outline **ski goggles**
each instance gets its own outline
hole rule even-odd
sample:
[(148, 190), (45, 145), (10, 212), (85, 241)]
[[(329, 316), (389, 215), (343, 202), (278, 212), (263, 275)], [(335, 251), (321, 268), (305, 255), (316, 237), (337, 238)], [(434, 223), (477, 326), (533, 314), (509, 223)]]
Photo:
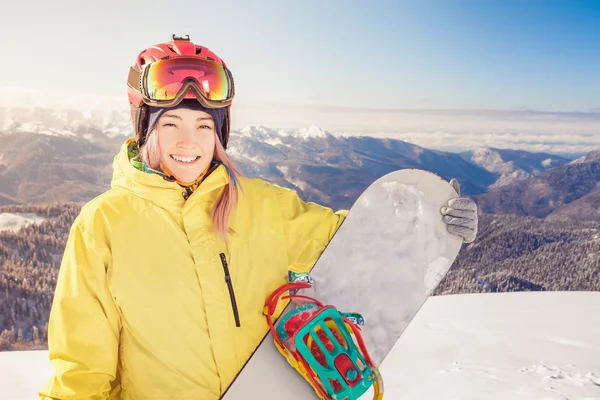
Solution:
[(132, 68), (129, 77), (128, 84), (141, 93), (141, 100), (147, 105), (159, 107), (171, 107), (177, 105), (182, 99), (195, 97), (202, 105), (208, 108), (220, 108), (230, 105), (234, 96), (234, 86), (232, 74), (227, 68), (213, 61), (194, 57), (178, 57), (163, 60), (159, 60), (148, 65), (139, 72)]

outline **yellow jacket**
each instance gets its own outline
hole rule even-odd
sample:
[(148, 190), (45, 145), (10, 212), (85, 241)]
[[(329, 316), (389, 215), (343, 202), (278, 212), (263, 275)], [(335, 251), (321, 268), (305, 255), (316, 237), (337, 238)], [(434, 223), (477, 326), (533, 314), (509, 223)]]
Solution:
[[(72, 226), (59, 273), (49, 324), (49, 356), (56, 375), (39, 392), (40, 399), (218, 399), (230, 384), (268, 330), (262, 311), (265, 299), (275, 289), (286, 282), (288, 270), (301, 272), (310, 270), (345, 217), (346, 211), (335, 213), (330, 209), (300, 200), (296, 193), (258, 179), (240, 178), (243, 189), (237, 210), (230, 219), (230, 226), (236, 233), (226, 245), (213, 234), (210, 214), (213, 204), (227, 183), (227, 172), (222, 165), (208, 176), (186, 201), (182, 195), (183, 190), (176, 182), (169, 182), (157, 175), (139, 171), (128, 161), (129, 138), (115, 158), (112, 188), (84, 206)], [(233, 301), (226, 283), (224, 261), (228, 264), (240, 326), (236, 326)]]

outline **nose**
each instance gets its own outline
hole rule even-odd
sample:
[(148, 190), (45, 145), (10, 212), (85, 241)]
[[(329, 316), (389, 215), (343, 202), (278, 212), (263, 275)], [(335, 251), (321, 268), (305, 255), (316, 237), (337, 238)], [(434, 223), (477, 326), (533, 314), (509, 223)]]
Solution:
[(196, 146), (194, 135), (194, 133), (192, 129), (182, 129), (180, 132), (177, 143), (177, 146), (181, 148), (195, 148)]

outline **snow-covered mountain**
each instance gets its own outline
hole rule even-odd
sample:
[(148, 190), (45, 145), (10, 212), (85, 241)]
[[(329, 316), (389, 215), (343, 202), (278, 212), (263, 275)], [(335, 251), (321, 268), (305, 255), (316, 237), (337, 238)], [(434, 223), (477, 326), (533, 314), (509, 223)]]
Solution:
[(391, 171), (403, 168), (418, 168), (432, 171), (447, 179), (454, 177), (460, 181), (463, 193), (481, 193), (496, 180), (490, 172), (463, 159), (458, 154), (431, 150), (402, 141), (390, 139), (379, 139), (368, 137), (342, 137), (314, 126), (304, 129), (275, 130), (260, 126), (253, 126), (232, 133), (228, 150), (247, 175), (260, 177), (283, 186), (293, 187), (308, 199), (326, 204), (342, 207), (349, 207), (362, 191), (376, 179)]
[[(310, 126), (306, 128), (296, 129), (274, 129), (259, 125), (260, 126), (248, 126), (238, 131), (234, 131), (234, 133), (245, 137), (249, 137), (269, 140), (270, 139), (280, 137), (286, 137), (290, 136), (299, 139), (320, 138), (324, 138), (328, 136), (332, 136), (332, 133), (316, 126)], [(278, 144), (278, 142), (276, 141), (268, 144)]]
[(582, 221), (589, 221), (591, 220), (600, 222), (600, 182), (596, 182), (597, 189), (572, 202), (557, 209), (547, 216), (546, 219), (564, 221), (573, 221), (577, 220)]
[(535, 153), (519, 150), (502, 149), (492, 148), (477, 148), (460, 154), (464, 159), (485, 169), (494, 174), (498, 177), (494, 184), (490, 185), (489, 189), (493, 189), (510, 184), (510, 183), (538, 175), (548, 169), (558, 167), (569, 162), (568, 159), (558, 156), (545, 153)]
[(38, 107), (25, 108), (21, 107), (0, 107), (0, 132), (7, 133), (25, 132), (65, 136), (79, 136), (90, 139), (97, 135), (105, 136), (110, 138), (118, 136), (130, 136), (132, 132), (130, 116), (126, 109), (83, 110), (67, 109), (62, 110)]
[(595, 161), (596, 162), (600, 162), (600, 150), (596, 150), (588, 153), (577, 159), (572, 161), (571, 163), (573, 164), (577, 164), (585, 162), (591, 162)]
[[(517, 293), (454, 295), (431, 297), (421, 309), (381, 366), (385, 389), (385, 398), (403, 400), (455, 399), (468, 400), (516, 400), (551, 399), (590, 400), (600, 398), (600, 313), (596, 312), (600, 299), (600, 292), (521, 292)], [(52, 373), (47, 351), (27, 351), (23, 352), (0, 352), (0, 384), (2, 399), (19, 400), (33, 399)], [(361, 398), (369, 399), (368, 394)]]
[[(132, 135), (132, 129), (130, 113), (127, 109), (58, 109), (38, 107), (0, 107), (0, 134), (25, 132), (59, 136), (78, 136), (91, 139), (98, 135), (105, 136), (109, 138), (120, 137), (128, 137)], [(325, 137), (329, 133), (318, 127), (314, 126), (298, 129), (273, 129), (262, 126), (249, 126), (237, 132), (240, 136), (259, 138), (267, 138), (275, 136), (290, 136), (298, 139), (319, 138)]]
[[(541, 218), (557, 212), (553, 218), (563, 218), (568, 215), (576, 215), (578, 220), (600, 220), (600, 215), (595, 207), (598, 203), (598, 194), (591, 194), (595, 191), (600, 190), (600, 162), (594, 160), (594, 152), (582, 157), (578, 163), (567, 163), (561, 166), (549, 169), (537, 175), (507, 184), (483, 194), (474, 196), (481, 211), (485, 213), (496, 214), (503, 213), (537, 217)], [(562, 213), (561, 207), (567, 207)]]
[[(334, 207), (349, 207), (361, 191), (380, 176), (399, 168), (419, 168), (436, 172), (446, 179), (457, 178), (461, 184), (463, 193), (481, 193), (496, 180), (491, 173), (463, 159), (458, 154), (426, 149), (400, 140), (365, 137), (340, 137), (315, 126), (299, 129), (273, 129), (261, 126), (250, 126), (238, 131), (232, 131), (228, 151), (239, 164), (245, 175), (262, 178), (277, 184), (296, 189), (305, 199)], [(126, 118), (110, 122), (110, 117), (99, 115), (80, 122), (81, 112), (73, 112), (80, 117), (71, 117), (69, 112), (58, 114), (39, 114), (44, 109), (22, 110), (23, 115), (34, 118), (35, 123), (18, 123), (14, 116), (19, 114), (13, 109), (7, 115), (11, 116), (3, 122), (15, 131), (6, 131), (0, 138), (0, 204), (75, 200), (80, 201), (91, 198), (107, 188), (110, 180), (113, 157), (128, 134), (123, 134)], [(123, 127), (119, 134), (113, 136), (111, 128)], [(86, 193), (78, 193), (80, 187)]]
[[(334, 207), (349, 207), (360, 192), (376, 179), (392, 170), (404, 168), (419, 168), (435, 172), (447, 179), (457, 178), (465, 195), (493, 192), (561, 167), (570, 160), (551, 154), (489, 148), (480, 148), (459, 154), (429, 149), (400, 140), (375, 138), (367, 136), (344, 136), (313, 126), (300, 129), (275, 129), (263, 126), (249, 126), (232, 132), (228, 151), (239, 164), (245, 175), (260, 177), (280, 185), (296, 189), (305, 199)], [(132, 135), (130, 116), (126, 109), (83, 110), (5, 107), (0, 109), (0, 204), (74, 200), (85, 201), (107, 189), (112, 171), (112, 160), (125, 138)], [(575, 162), (590, 161), (596, 153), (591, 153)]]

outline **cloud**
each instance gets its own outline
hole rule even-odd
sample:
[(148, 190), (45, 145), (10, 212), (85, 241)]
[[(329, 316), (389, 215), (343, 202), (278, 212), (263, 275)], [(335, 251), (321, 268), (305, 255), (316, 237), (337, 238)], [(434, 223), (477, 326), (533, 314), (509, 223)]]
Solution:
[(502, 148), (538, 152), (544, 152), (554, 154), (577, 155), (600, 149), (600, 137), (585, 135), (557, 134), (546, 134), (542, 135), (514, 133), (458, 133), (440, 131), (431, 133), (413, 132), (402, 132), (393, 134), (387, 133), (372, 133), (367, 136), (383, 138), (392, 138), (406, 141), (426, 148), (450, 151), (462, 151), (475, 148), (488, 147)]
[(563, 112), (536, 110), (479, 110), (389, 109), (288, 105), (267, 104), (259, 105), (249, 105), (239, 104), (232, 113), (233, 128), (249, 125), (263, 125), (275, 128), (299, 128), (311, 125), (319, 126), (337, 135), (353, 135), (394, 138), (404, 140), (424, 147), (450, 151), (457, 151), (481, 147), (509, 148), (563, 154), (579, 154), (600, 148), (600, 112)]
[[(261, 125), (275, 129), (317, 126), (338, 135), (360, 135), (395, 138), (429, 148), (450, 151), (459, 151), (482, 147), (508, 148), (568, 155), (577, 155), (600, 148), (600, 110), (580, 111), (551, 111), (524, 109), (512, 110), (455, 110), (433, 109), (382, 109), (371, 106), (361, 108), (353, 107), (284, 104), (247, 104), (234, 102), (232, 110), (232, 128), (238, 130), (249, 125)], [(37, 90), (3, 86), (0, 90), (0, 106), (41, 107), (56, 109), (98, 110), (128, 110), (127, 96), (101, 96), (89, 94), (78, 94), (55, 97)]]
[(426, 109), (388, 109), (318, 106), (302, 106), (269, 104), (259, 105), (247, 105), (239, 104), (234, 110), (234, 122), (238, 121), (242, 124), (261, 124), (266, 125), (289, 124), (285, 127), (300, 127), (292, 125), (303, 125), (312, 124), (322, 126), (329, 130), (339, 130), (351, 132), (380, 132), (415, 131), (432, 132), (440, 130), (470, 132), (521, 132), (526, 131), (539, 133), (573, 131), (581, 133), (598, 133), (600, 129), (600, 112), (560, 112), (532, 110), (448, 110)]

